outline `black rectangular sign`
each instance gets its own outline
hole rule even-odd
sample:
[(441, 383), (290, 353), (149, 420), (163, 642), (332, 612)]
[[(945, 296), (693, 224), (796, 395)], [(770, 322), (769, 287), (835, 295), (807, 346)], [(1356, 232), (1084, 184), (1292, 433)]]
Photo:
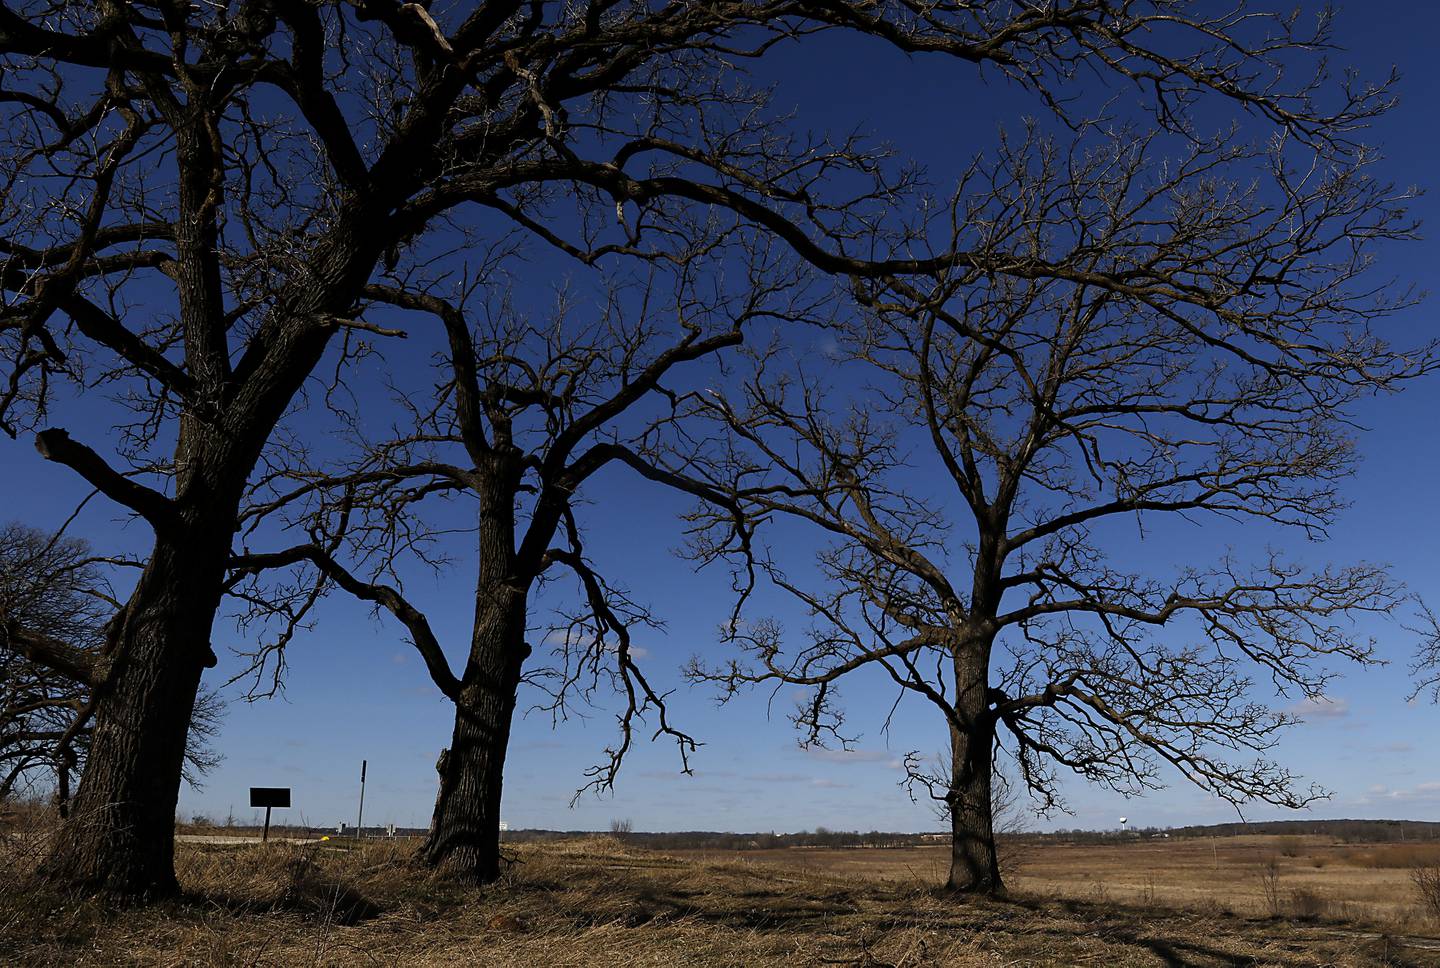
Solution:
[(250, 792), (250, 807), (278, 807), (289, 808), (291, 801), (291, 788), (277, 788), (251, 787)]

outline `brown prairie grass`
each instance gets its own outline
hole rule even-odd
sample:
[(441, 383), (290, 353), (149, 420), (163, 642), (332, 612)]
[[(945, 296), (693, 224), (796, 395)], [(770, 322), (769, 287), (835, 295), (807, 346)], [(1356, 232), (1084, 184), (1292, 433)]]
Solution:
[(115, 909), (96, 899), (70, 897), (24, 886), (37, 846), (27, 835), (9, 838), (0, 863), (0, 965), (321, 965), (628, 966), (813, 965), (918, 966), (1067, 965), (1440, 965), (1440, 953), (1370, 932), (1227, 915), (1215, 910), (1176, 911), (1127, 905), (1099, 890), (1080, 900), (1017, 891), (1007, 899), (965, 899), (942, 895), (928, 876), (883, 880), (749, 863), (665, 856), (601, 838), (517, 848), (503, 882), (484, 888), (466, 888), (412, 867), (405, 842), (251, 846), (178, 845), (177, 866), (185, 897), (148, 908)]
[(1422, 866), (1432, 866), (1440, 864), (1440, 843), (1399, 843), (1357, 846), (1341, 851), (1341, 862), (1356, 867), (1407, 870)]
[[(1245, 917), (1301, 918), (1349, 922), (1381, 933), (1440, 934), (1440, 917), (1427, 908), (1412, 877), (1416, 868), (1440, 866), (1440, 844), (1346, 844), (1327, 837), (1290, 835), (1119, 841), (1103, 844), (1033, 846), (1007, 875), (1009, 885), (1030, 895), (1236, 914)], [(929, 846), (888, 850), (747, 851), (742, 854), (691, 852), (690, 856), (767, 862), (819, 873), (861, 876), (898, 882), (943, 880), (949, 848)]]

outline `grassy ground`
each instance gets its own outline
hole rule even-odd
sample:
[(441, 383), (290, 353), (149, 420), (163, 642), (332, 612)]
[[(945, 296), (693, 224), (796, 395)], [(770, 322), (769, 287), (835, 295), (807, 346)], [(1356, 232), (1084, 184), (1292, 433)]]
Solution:
[(1213, 907), (1181, 911), (1021, 892), (1006, 900), (958, 900), (937, 895), (928, 875), (882, 880), (835, 871), (797, 870), (775, 864), (673, 857), (631, 849), (606, 838), (521, 848), (504, 882), (484, 889), (462, 889), (408, 867), (404, 843), (232, 846), (180, 845), (177, 863), (186, 898), (143, 910), (111, 910), (93, 900), (70, 898), (23, 888), (24, 871), (33, 856), (22, 839), (10, 841), (0, 875), (0, 965), (416, 965), (535, 966), (818, 965), (897, 966), (1101, 965), (1440, 965), (1440, 950), (1336, 923), (1230, 916)]
[[(1224, 838), (1148, 839), (1097, 845), (1019, 847), (1012, 860), (1011, 886), (1028, 895), (1202, 911), (1216, 910), (1254, 917), (1278, 914), (1338, 920), (1398, 934), (1440, 934), (1440, 923), (1422, 907), (1411, 876), (1417, 866), (1440, 865), (1440, 843), (1347, 844), (1322, 836), (1240, 836)], [(948, 845), (887, 850), (780, 850), (737, 853), (688, 852), (695, 859), (768, 863), (799, 870), (894, 881), (940, 883), (948, 866)]]

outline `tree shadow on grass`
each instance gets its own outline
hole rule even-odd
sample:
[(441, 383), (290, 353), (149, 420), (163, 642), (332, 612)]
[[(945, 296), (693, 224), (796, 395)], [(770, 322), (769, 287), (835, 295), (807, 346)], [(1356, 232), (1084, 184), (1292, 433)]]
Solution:
[[(1004, 894), (973, 901), (984, 906), (991, 931), (1016, 927), (1012, 934), (1043, 935), (1059, 939), (1089, 936), (1111, 943), (1149, 951), (1167, 966), (1189, 968), (1204, 966), (1239, 968), (1266, 963), (1261, 957), (1227, 950), (1197, 938), (1172, 936), (1163, 938), (1154, 936), (1157, 926), (1177, 927), (1188, 918), (1186, 912), (1170, 910), (1159, 912), (1107, 902), (1094, 902), (1072, 898), (1042, 898), (1017, 894)], [(1225, 912), (1214, 916), (1225, 923), (1223, 934), (1233, 940), (1252, 943), (1257, 947), (1282, 941), (1266, 930), (1287, 922), (1258, 921)], [(1378, 964), (1403, 966), (1434, 963), (1407, 959), (1390, 938), (1364, 938), (1365, 953)], [(1287, 948), (1300, 954), (1312, 947), (1316, 938), (1298, 937)], [(1059, 913), (1073, 919), (1069, 925), (1044, 920)], [(1014, 911), (1014, 917), (997, 917), (998, 911)]]
[(204, 890), (185, 893), (184, 900), (191, 903), (217, 907), (236, 915), (278, 913), (297, 914), (309, 921), (345, 926), (352, 926), (379, 916), (386, 909), (367, 897), (347, 879), (330, 874), (308, 854), (296, 854), (284, 863), (284, 877), (275, 890), (259, 897), (237, 895), (224, 890)]

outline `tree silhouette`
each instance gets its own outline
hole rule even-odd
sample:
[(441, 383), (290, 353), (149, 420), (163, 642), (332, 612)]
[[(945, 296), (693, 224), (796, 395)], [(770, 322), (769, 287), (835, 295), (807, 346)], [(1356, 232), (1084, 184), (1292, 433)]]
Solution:
[[(1370, 176), (1367, 162), (1218, 136), (1162, 158), (1160, 139), (1117, 129), (1062, 147), (1036, 133), (973, 168), (953, 207), (954, 243), (1066, 269), (1037, 279), (955, 267), (929, 277), (855, 282), (856, 313), (837, 329), (839, 374), (817, 374), (779, 350), (754, 354), (755, 367), (739, 391), (706, 398), (698, 409), (724, 429), (725, 442), (685, 454), (685, 468), (728, 496), (721, 508), (696, 510), (697, 556), (739, 561), (745, 591), (761, 576), (800, 600), (814, 621), (801, 637), (768, 620), (746, 620), (744, 595), (728, 635), (746, 659), (691, 665), (692, 678), (720, 684), (722, 698), (751, 683), (790, 683), (810, 690), (795, 717), (807, 743), (848, 738), (836, 693), (842, 680), (868, 668), (938, 710), (949, 730), (951, 770), (911, 775), (945, 802), (953, 827), (952, 889), (999, 890), (992, 822), (994, 751), (1003, 746), (1043, 808), (1059, 805), (1058, 768), (1132, 795), (1162, 782), (1164, 765), (1221, 799), (1299, 807), (1319, 794), (1263, 755), (1292, 718), (1251, 699), (1256, 675), (1300, 696), (1322, 696), (1334, 659), (1370, 663), (1373, 645), (1352, 623), (1406, 605), (1411, 596), (1378, 565), (1312, 568), (1272, 550), (1231, 551), (1209, 562), (1172, 560), (1168, 567), (1128, 561), (1145, 538), (1166, 518), (1276, 525), (1321, 537), (1344, 502), (1338, 485), (1355, 464), (1350, 405), (1435, 368), (1435, 344), (1391, 347), (1377, 330), (1404, 297), (1370, 276), (1375, 244), (1411, 237), (1403, 196)], [(752, 529), (783, 516), (812, 524), (830, 542), (818, 557), (819, 578), (796, 577), (794, 556), (772, 555), (735, 523), (734, 504)]]
[[(1312, 30), (1284, 17), (1165, 1), (1067, 0), (1038, 7), (1020, 0), (941, 8), (781, 1), (662, 5), (489, 3), (445, 12), (394, 0), (235, 0), (223, 3), (9, 0), (0, 7), (0, 335), (8, 371), (0, 386), (0, 424), (13, 436), (33, 432), (37, 450), (149, 525), (154, 543), (132, 593), (109, 623), (89, 756), (74, 810), (39, 873), (53, 882), (142, 897), (174, 893), (173, 826), (188, 725), (203, 670), (217, 662), (210, 644), (243, 497), (259, 464), (284, 457), (273, 445), (278, 426), (327, 355), (340, 367), (369, 339), (399, 335), (360, 316), (377, 268), (426, 263), (452, 232), (525, 232), (586, 263), (685, 247), (669, 234), (681, 213), (719, 210), (777, 237), (823, 271), (895, 274), (948, 265), (1029, 275), (1050, 270), (974, 252), (915, 259), (904, 234), (876, 236), (881, 215), (898, 210), (908, 178), (853, 142), (818, 143), (778, 129), (735, 66), (827, 29), (858, 32), (899, 50), (990, 68), (1066, 111), (1074, 81), (1095, 77), (1136, 84), (1159, 125), (1182, 132), (1198, 98), (1214, 95), (1307, 141), (1340, 142), (1389, 101), (1385, 89), (1345, 88), (1286, 68), (1329, 44), (1327, 17)], [(89, 390), (85, 431), (50, 426), (53, 399)], [(84, 442), (114, 437), (107, 454)], [(580, 216), (557, 214), (579, 200)]]

